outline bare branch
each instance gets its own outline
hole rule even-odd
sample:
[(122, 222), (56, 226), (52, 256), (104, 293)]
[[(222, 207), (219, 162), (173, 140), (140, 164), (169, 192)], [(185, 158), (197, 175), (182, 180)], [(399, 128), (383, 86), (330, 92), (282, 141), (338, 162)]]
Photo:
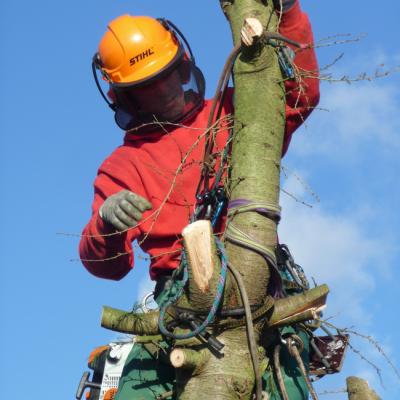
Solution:
[[(313, 47), (316, 48), (329, 47), (333, 46), (353, 43), (358, 42), (364, 39), (367, 35), (366, 33), (361, 33), (356, 36), (351, 35), (353, 34), (348, 33), (346, 34), (338, 34), (326, 37), (326, 38), (321, 39), (315, 43)], [(340, 40), (337, 38), (346, 38)]]
[(293, 171), (289, 171), (289, 168), (285, 166), (282, 163), (281, 168), (281, 170), (285, 178), (287, 179), (289, 178), (289, 174), (294, 176), (295, 179), (311, 197), (318, 203), (320, 202), (320, 198), (316, 192), (306, 183), (304, 179), (303, 179), (297, 174)]

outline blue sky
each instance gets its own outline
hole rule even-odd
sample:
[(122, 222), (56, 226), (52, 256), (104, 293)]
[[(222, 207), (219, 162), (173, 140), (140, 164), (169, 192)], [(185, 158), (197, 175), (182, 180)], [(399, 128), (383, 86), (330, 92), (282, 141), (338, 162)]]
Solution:
[[(90, 61), (108, 21), (123, 13), (168, 17), (185, 33), (207, 80), (207, 95), (212, 96), (223, 63), (231, 48), (230, 31), (216, 0), (184, 1), (79, 1), (57, 2), (39, 0), (35, 2), (3, 0), (0, 5), (1, 94), (0, 121), (0, 225), (0, 298), (1, 316), (0, 337), (2, 345), (1, 376), (6, 377), (2, 392), (3, 398), (24, 399), (29, 389), (30, 399), (72, 399), (91, 348), (115, 338), (115, 334), (99, 327), (102, 304), (129, 309), (139, 296), (150, 288), (146, 260), (139, 262), (134, 271), (120, 283), (93, 278), (76, 260), (79, 237), (58, 235), (64, 233), (79, 234), (90, 215), (92, 184), (99, 164), (121, 142), (122, 134), (97, 92), (91, 76)], [(398, 208), (400, 200), (399, 175), (400, 125), (400, 74), (393, 73), (382, 79), (353, 84), (322, 82), (320, 107), (297, 133), (283, 162), (288, 177), (282, 179), (283, 186), (296, 200), (282, 192), (283, 220), (280, 227), (280, 238), (290, 246), (297, 262), (320, 283), (329, 283), (331, 290), (326, 316), (334, 316), (333, 323), (342, 327), (351, 327), (378, 340), (391, 360), (400, 368), (400, 354), (396, 335), (399, 328), (397, 303), (400, 218)], [(336, 34), (368, 35), (359, 42), (318, 48), (320, 66), (327, 65), (340, 54), (345, 56), (330, 70), (335, 77), (388, 70), (400, 65), (398, 16), (400, 7), (395, 0), (372, 6), (364, 2), (302, 0), (303, 7), (310, 15), (317, 41)], [(343, 374), (322, 380), (317, 386), (318, 391), (344, 388), (345, 375), (356, 374), (366, 377), (384, 399), (396, 399), (400, 393), (400, 380), (378, 352), (364, 340), (355, 339), (354, 346), (382, 370), (384, 389), (372, 367), (349, 351)], [(322, 398), (346, 399), (342, 393)], [(311, 203), (311, 208), (300, 202)]]

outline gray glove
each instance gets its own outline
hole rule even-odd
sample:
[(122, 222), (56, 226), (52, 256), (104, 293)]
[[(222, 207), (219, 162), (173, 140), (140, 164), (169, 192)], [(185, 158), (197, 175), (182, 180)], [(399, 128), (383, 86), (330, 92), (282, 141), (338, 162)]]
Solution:
[(152, 205), (144, 198), (128, 190), (123, 190), (108, 197), (99, 210), (99, 214), (103, 221), (110, 224), (118, 231), (123, 231), (129, 228), (136, 226), (141, 219), (144, 211), (152, 209)]
[(286, 12), (293, 7), (297, 0), (273, 0), (274, 6), (277, 11), (279, 11), (282, 9), (283, 14), (285, 12)]

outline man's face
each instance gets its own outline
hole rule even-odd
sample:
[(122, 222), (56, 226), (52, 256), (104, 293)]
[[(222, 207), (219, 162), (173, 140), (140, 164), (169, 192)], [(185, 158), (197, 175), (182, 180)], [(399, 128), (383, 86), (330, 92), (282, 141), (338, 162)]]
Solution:
[(131, 92), (140, 113), (153, 114), (158, 118), (165, 121), (173, 121), (178, 119), (184, 112), (185, 105), (184, 92), (182, 87), (180, 75), (176, 69), (169, 74), (159, 79), (148, 85), (138, 88)]

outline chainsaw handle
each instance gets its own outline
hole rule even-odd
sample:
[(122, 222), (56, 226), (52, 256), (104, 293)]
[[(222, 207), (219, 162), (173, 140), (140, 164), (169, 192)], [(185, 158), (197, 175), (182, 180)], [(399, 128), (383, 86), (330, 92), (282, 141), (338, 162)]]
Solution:
[(87, 371), (83, 373), (83, 374), (77, 389), (76, 396), (76, 400), (81, 400), (81, 399), (86, 388), (90, 387), (91, 388), (95, 388), (99, 389), (101, 388), (101, 384), (89, 381), (90, 374), (91, 373)]

